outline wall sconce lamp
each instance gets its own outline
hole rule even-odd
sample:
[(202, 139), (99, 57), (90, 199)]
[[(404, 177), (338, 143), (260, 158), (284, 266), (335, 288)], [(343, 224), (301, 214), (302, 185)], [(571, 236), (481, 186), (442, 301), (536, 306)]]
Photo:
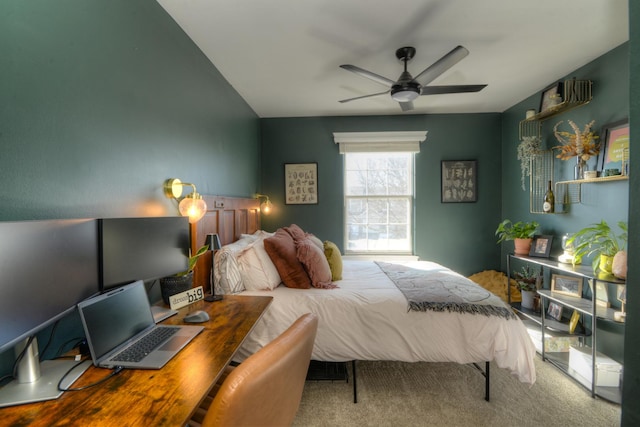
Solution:
[[(197, 193), (195, 184), (189, 183), (185, 183), (176, 178), (166, 179), (163, 188), (166, 197), (175, 199), (179, 201), (178, 208), (181, 215), (189, 217), (189, 223), (196, 223), (204, 216), (207, 210), (207, 206), (201, 195)], [(182, 192), (182, 187), (190, 185), (194, 191), (181, 198)]]
[(260, 194), (256, 194), (255, 198), (259, 199), (261, 198), (265, 198), (265, 202), (264, 200), (260, 205), (260, 209), (263, 214), (268, 215), (271, 213), (273, 206), (269, 199), (269, 197), (265, 195)]

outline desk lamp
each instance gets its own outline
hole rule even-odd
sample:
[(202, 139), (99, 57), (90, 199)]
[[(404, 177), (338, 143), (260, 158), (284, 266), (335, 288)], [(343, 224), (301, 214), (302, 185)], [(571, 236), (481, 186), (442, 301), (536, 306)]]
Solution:
[(212, 252), (211, 260), (210, 281), (210, 295), (205, 296), (204, 300), (210, 302), (222, 300), (222, 295), (215, 295), (214, 276), (214, 261), (215, 251), (221, 249), (221, 242), (218, 234), (207, 234), (206, 238), (205, 243)]

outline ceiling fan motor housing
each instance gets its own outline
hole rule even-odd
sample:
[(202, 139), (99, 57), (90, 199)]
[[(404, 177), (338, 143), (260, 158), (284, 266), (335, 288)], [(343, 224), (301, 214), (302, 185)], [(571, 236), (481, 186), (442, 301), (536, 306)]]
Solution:
[(408, 102), (412, 101), (418, 97), (421, 93), (421, 88), (419, 84), (413, 81), (408, 82), (404, 82), (401, 84), (396, 84), (392, 86), (391, 91), (391, 96), (395, 101), (400, 102)]

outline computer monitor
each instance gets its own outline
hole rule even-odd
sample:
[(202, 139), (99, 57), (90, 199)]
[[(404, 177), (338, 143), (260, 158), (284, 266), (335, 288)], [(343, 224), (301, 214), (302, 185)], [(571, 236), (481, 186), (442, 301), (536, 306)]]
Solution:
[[(97, 224), (96, 220), (62, 220), (7, 222), (0, 222), (0, 353), (14, 348), (18, 355), (28, 343), (20, 362), (17, 366), (17, 378), (12, 382), (0, 388), (0, 407), (55, 398), (59, 396), (58, 383), (75, 361), (55, 360), (40, 363), (38, 355), (37, 342), (34, 337), (36, 333), (75, 310), (77, 303), (99, 293), (98, 262), (98, 243)], [(66, 380), (69, 385), (82, 373), (83, 369), (77, 369)]]
[(100, 219), (99, 223), (101, 247), (101, 285), (103, 291), (138, 280), (148, 281), (172, 275), (188, 268), (189, 249), (190, 245), (189, 234), (189, 223), (187, 217), (148, 217), (144, 218), (116, 218)]

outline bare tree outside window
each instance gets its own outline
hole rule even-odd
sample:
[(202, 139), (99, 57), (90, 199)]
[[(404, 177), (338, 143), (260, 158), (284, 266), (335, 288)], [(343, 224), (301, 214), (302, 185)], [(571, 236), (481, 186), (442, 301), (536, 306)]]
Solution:
[(413, 182), (413, 153), (356, 153), (345, 153), (345, 215), (346, 237), (345, 252), (350, 253), (411, 253)]

